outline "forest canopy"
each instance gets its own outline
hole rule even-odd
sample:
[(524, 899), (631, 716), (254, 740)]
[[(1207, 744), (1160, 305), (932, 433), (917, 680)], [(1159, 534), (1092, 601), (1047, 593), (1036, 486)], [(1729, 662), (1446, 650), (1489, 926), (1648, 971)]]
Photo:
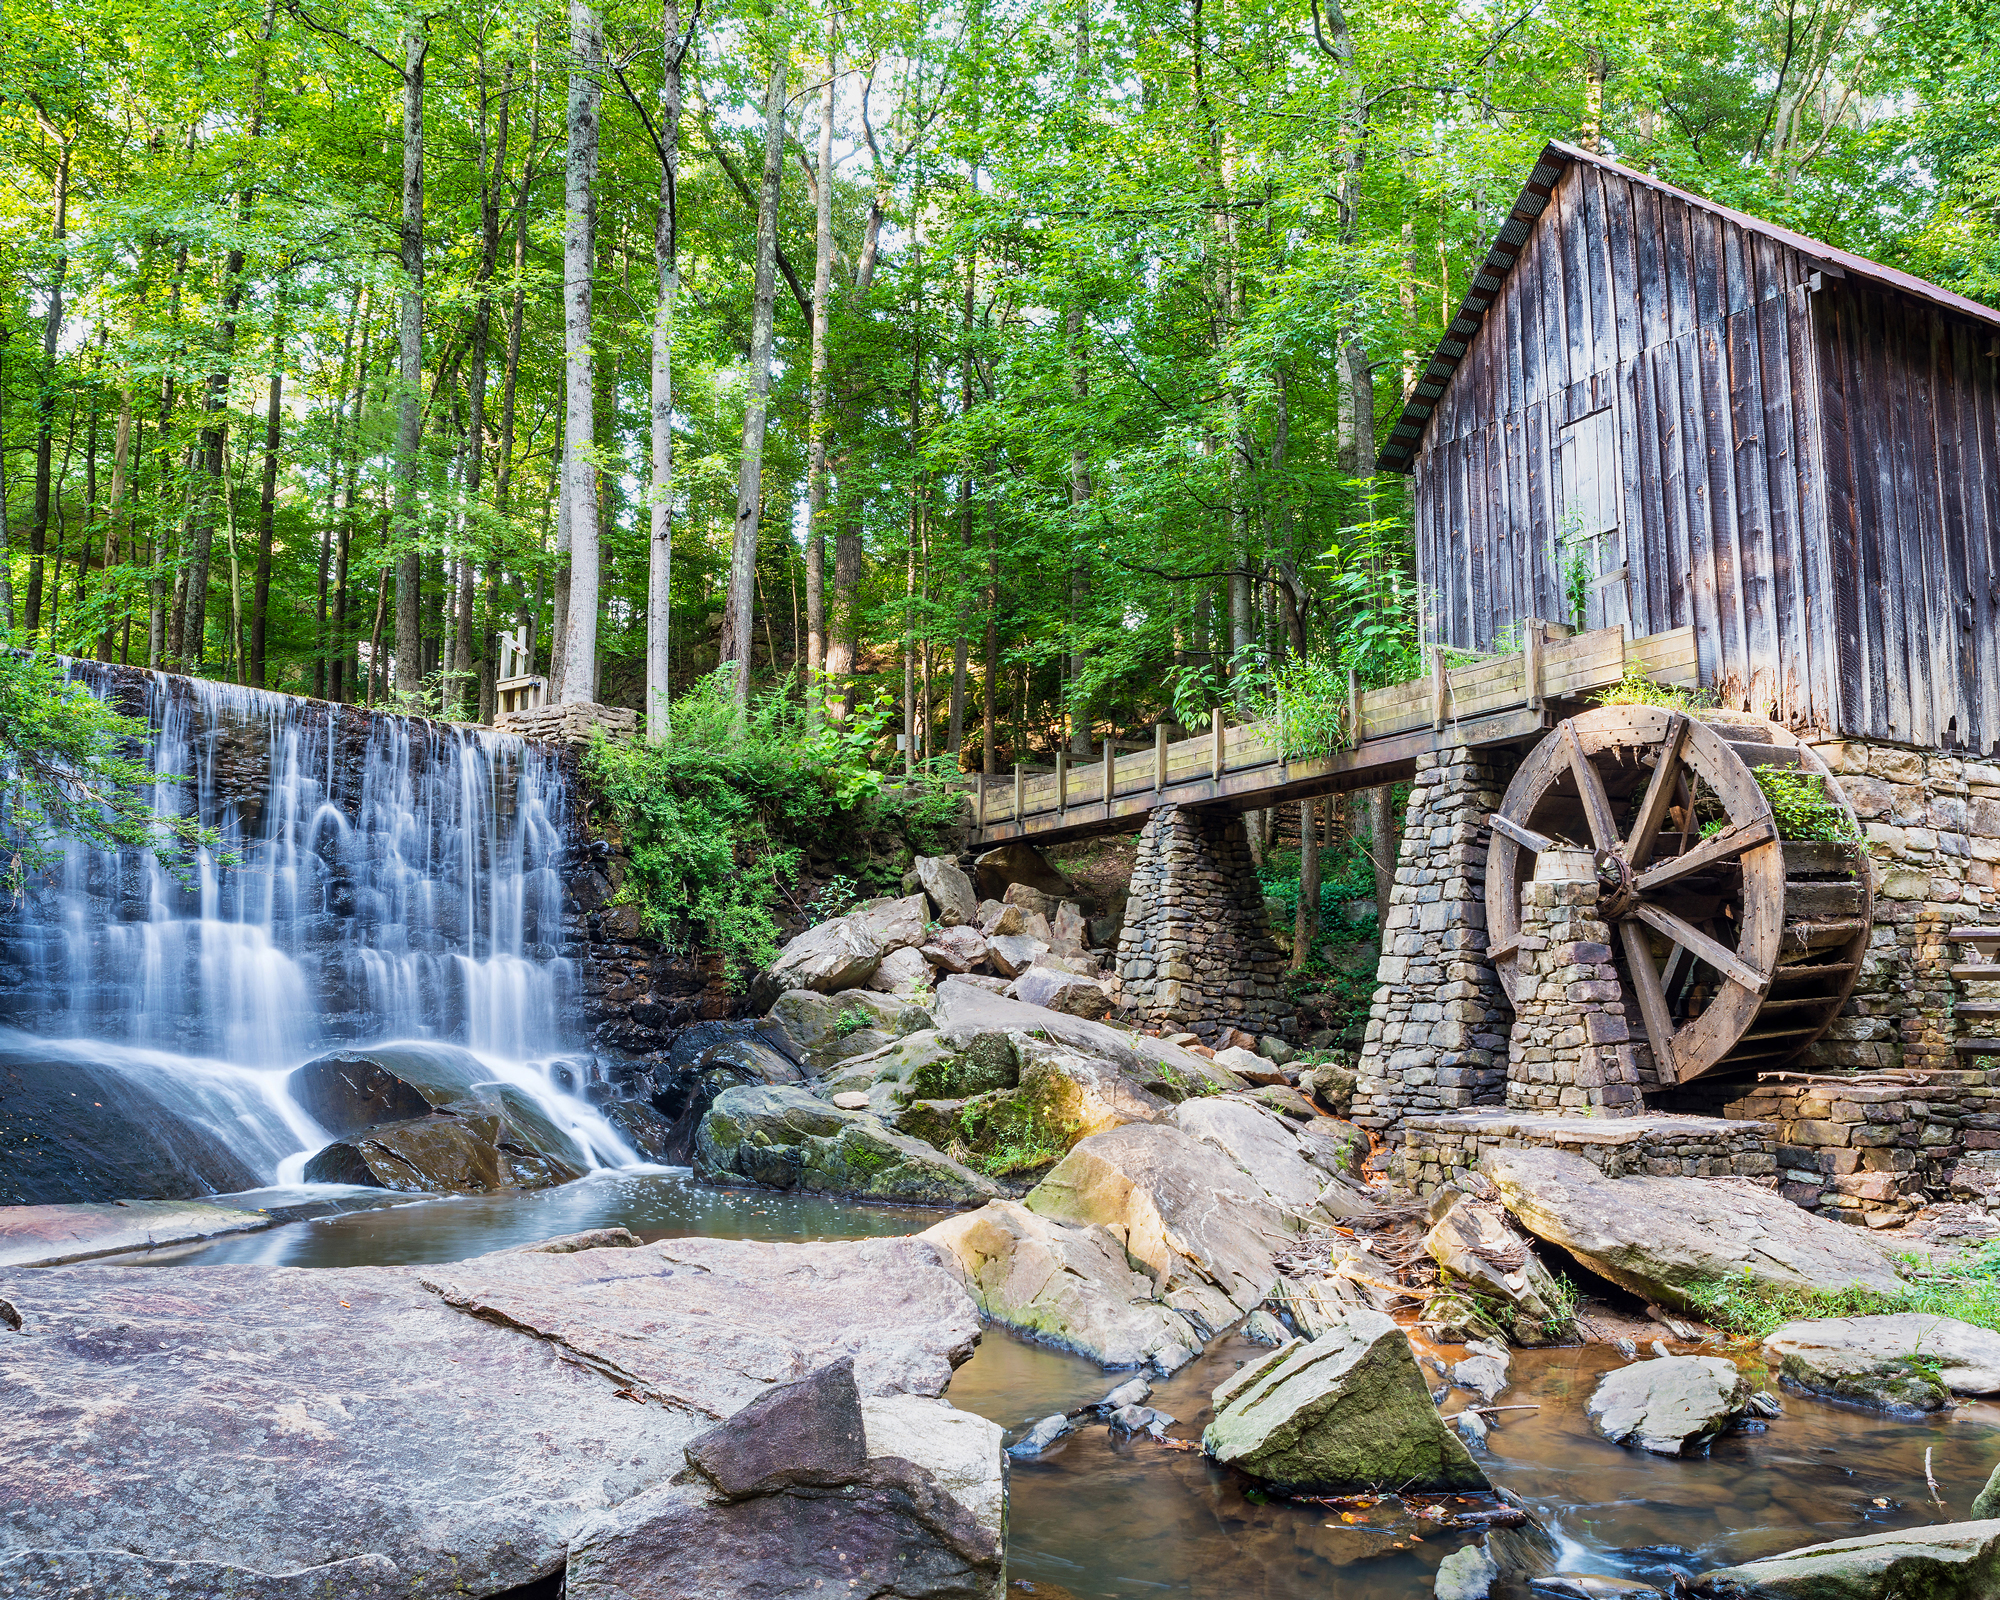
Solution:
[(779, 683), (835, 717), (894, 701), (918, 757), (994, 772), (1249, 696), (1289, 656), (1334, 682), (1414, 677), (1426, 619), (1410, 563), (1405, 482), (1374, 473), (1374, 452), (1545, 140), (1560, 138), (1984, 300), (2000, 298), (2000, 9), (1995, 0), (1781, 0), (1666, 7), (1625, 0), (949, 0), (928, 6), (691, 0), (402, 5), (385, 0), (0, 0), (0, 615), (13, 645), (488, 720), (502, 674), (544, 673), (557, 696), (657, 710), (726, 663), (736, 694)]

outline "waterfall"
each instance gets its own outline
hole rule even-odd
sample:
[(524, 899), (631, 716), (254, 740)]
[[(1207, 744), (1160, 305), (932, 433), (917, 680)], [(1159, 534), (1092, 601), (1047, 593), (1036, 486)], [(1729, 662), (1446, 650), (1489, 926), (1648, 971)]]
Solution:
[(196, 1118), (266, 1181), (295, 1176), (324, 1136), (283, 1089), (289, 1071), (327, 1048), (408, 1040), (458, 1043), (531, 1096), (598, 1161), (616, 1165), (635, 1158), (593, 1105), (561, 1088), (548, 1067), (582, 1042), (573, 1033), (572, 964), (562, 955), (562, 864), (568, 794), (553, 751), (511, 736), (219, 683), (74, 662), (71, 675), (149, 724), (156, 810), (198, 816), (222, 841), (180, 877), (145, 850), (96, 851), (72, 842), (0, 926), (0, 1012), (11, 1029), (4, 1046), (90, 1057)]

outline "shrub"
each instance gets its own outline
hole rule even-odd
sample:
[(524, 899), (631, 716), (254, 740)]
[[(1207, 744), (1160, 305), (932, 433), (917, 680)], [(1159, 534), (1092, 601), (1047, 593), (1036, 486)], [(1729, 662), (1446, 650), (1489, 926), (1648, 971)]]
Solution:
[(1955, 1319), (2000, 1332), (2000, 1243), (1989, 1244), (1972, 1256), (1939, 1266), (1914, 1256), (1903, 1257), (1902, 1266), (1910, 1281), (1898, 1293), (1886, 1294), (1855, 1286), (1839, 1291), (1796, 1290), (1760, 1284), (1746, 1276), (1739, 1280), (1708, 1280), (1691, 1285), (1686, 1292), (1693, 1309), (1722, 1331), (1762, 1339), (1787, 1321), (1916, 1311)]

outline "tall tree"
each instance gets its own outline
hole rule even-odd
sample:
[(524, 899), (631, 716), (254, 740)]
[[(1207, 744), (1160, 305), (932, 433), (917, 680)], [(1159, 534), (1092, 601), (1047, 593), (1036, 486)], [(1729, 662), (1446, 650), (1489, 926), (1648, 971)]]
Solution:
[(424, 247), (424, 98), (429, 32), (425, 23), (405, 33), (402, 72), (403, 104), (402, 201), (399, 241), (402, 273), (398, 343), (398, 420), (392, 528), (396, 553), (395, 618), (396, 689), (406, 697), (420, 693), (424, 674), (421, 616), (423, 557), (418, 502), (423, 406)]
[(566, 702), (590, 702), (595, 698), (600, 570), (598, 476), (595, 422), (596, 399), (592, 316), (594, 207), (598, 172), (603, 42), (598, 11), (585, 0), (572, 0), (570, 8), (572, 60), (567, 117), (563, 291), (566, 431), (563, 503), (569, 538), (569, 571), (560, 698)]
[(817, 169), (815, 176), (815, 260), (809, 377), (808, 460), (806, 551), (807, 705), (809, 718), (817, 722), (823, 710), (826, 657), (825, 569), (828, 460), (828, 342), (834, 245), (833, 208), (835, 177), (833, 162), (840, 0), (826, 0), (824, 81), (821, 87)]

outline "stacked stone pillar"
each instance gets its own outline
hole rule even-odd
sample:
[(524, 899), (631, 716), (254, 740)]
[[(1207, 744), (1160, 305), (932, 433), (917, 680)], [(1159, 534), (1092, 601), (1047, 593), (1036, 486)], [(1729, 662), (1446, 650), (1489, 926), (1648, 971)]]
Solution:
[(1282, 983), (1286, 960), (1272, 939), (1243, 820), (1234, 814), (1163, 806), (1152, 813), (1139, 839), (1117, 955), (1122, 1004), (1142, 1022), (1184, 1029), (1211, 1041), (1233, 1027), (1260, 1035), (1276, 1031), (1287, 1014)]
[(1592, 852), (1558, 847), (1536, 857), (1535, 875), (1523, 889), (1517, 969), (1521, 979), (1511, 1035), (1506, 1100), (1509, 1110), (1580, 1115), (1632, 1116), (1644, 1112), (1638, 1069), (1620, 982), (1612, 957), (1610, 927), (1597, 916), (1599, 886)]
[(1499, 805), (1505, 783), (1489, 754), (1461, 746), (1419, 756), (1391, 898), (1382, 928), (1382, 950), (1354, 1101), (1354, 1121), (1370, 1128), (1389, 1128), (1410, 1113), (1434, 1113), (1502, 1103), (1511, 1010), (1486, 954), (1484, 883), (1487, 847), (1484, 821)]

